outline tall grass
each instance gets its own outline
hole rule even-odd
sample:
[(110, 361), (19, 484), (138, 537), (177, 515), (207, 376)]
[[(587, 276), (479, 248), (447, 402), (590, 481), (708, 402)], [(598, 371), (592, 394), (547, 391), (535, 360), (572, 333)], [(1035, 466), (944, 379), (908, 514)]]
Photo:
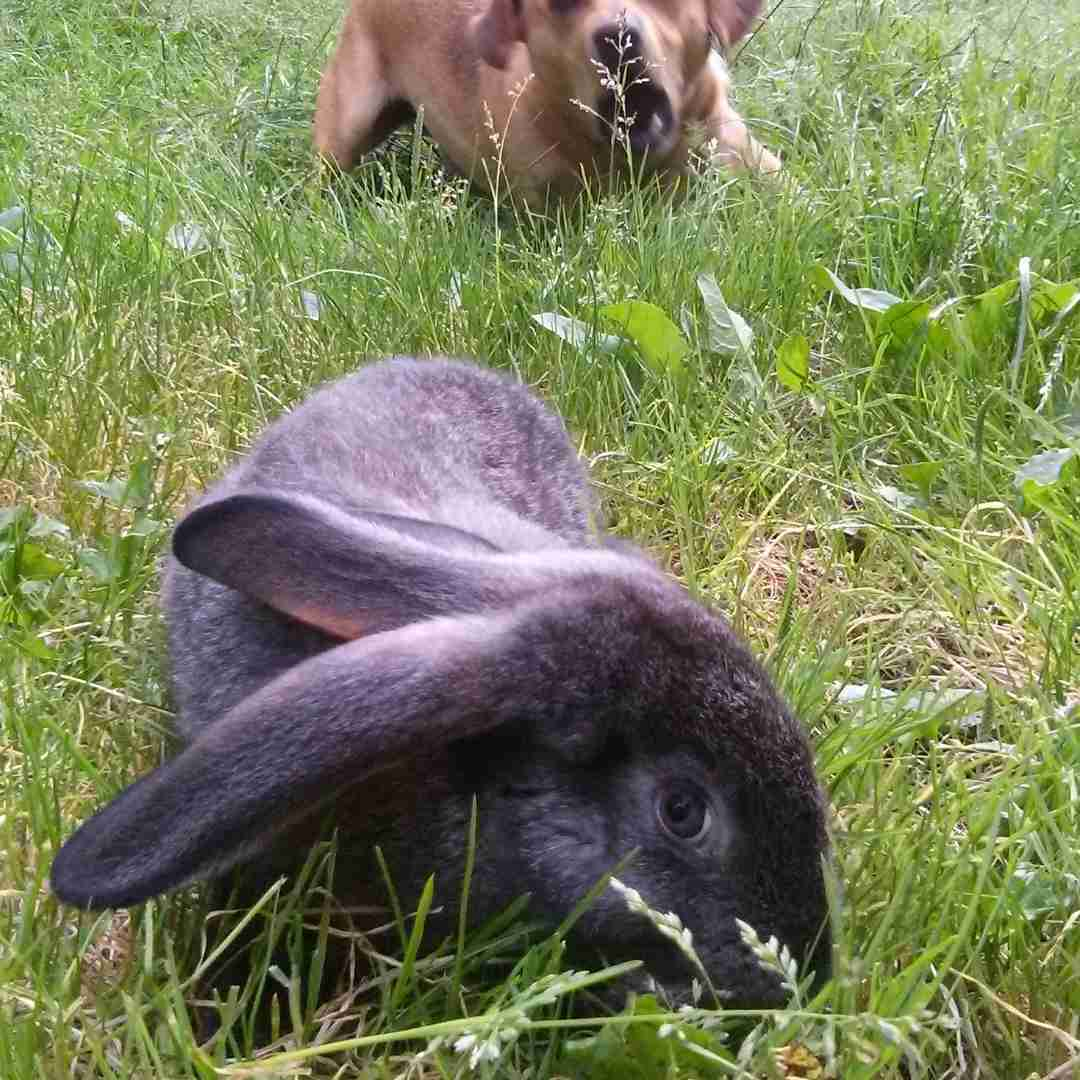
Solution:
[[(0, 0), (0, 212), (15, 206), (0, 246), (0, 1076), (205, 1077), (260, 1052), (304, 1052), (276, 1063), (286, 1075), (451, 1075), (471, 1069), (511, 1076), (717, 1074), (867, 1077), (1080, 1077), (1080, 671), (1080, 467), (1080, 335), (1067, 307), (1080, 274), (1080, 17), (1068, 0), (1028, 3), (784, 1), (737, 62), (738, 103), (765, 142), (783, 152), (791, 181), (778, 190), (709, 175), (678, 205), (639, 191), (596, 200), (554, 221), (515, 220), (444, 177), (429, 146), (406, 135), (351, 181), (327, 189), (310, 157), (307, 123), (338, 15), (289, 0), (274, 5)], [(666, 1016), (662, 1000), (608, 1019), (584, 998), (589, 976), (562, 974), (558, 939), (525, 944), (523, 913), (403, 966), (394, 958), (398, 929), (359, 943), (351, 986), (319, 1013), (298, 978), (321, 960), (319, 900), (333, 853), (316, 852), (305, 879), (276, 888), (251, 916), (265, 960), (256, 977), (292, 988), (265, 1041), (254, 1026), (253, 988), (219, 1008), (221, 1035), (200, 1047), (192, 1029), (200, 979), (226, 924), (192, 893), (97, 919), (59, 908), (44, 886), (53, 853), (76, 823), (165, 752), (168, 712), (155, 601), (157, 558), (177, 511), (274, 415), (369, 356), (433, 351), (479, 356), (536, 384), (581, 438), (617, 531), (642, 540), (691, 587), (725, 610), (763, 655), (811, 731), (832, 803), (836, 848), (837, 977), (822, 999), (763, 1017)], [(631, 346), (605, 352), (603, 305), (637, 298), (667, 312), (689, 344), (682, 383), (655, 373)], [(846, 299), (826, 276), (930, 305), (1015, 282), (1028, 258), (1032, 282), (902, 325)], [(715, 350), (697, 276), (708, 273), (755, 332), (750, 354)], [(579, 318), (596, 333), (578, 348), (536, 324), (543, 311)], [(807, 379), (781, 379), (777, 350), (803, 336), (810, 347)], [(1016, 475), (1034, 458), (1044, 485)]]

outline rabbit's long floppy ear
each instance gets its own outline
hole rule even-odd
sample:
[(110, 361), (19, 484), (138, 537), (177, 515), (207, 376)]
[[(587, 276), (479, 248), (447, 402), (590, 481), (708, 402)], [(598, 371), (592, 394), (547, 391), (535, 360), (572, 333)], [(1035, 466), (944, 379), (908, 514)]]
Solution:
[(461, 603), (460, 593), (470, 591), (465, 581), (451, 572), (456, 556), (481, 555), (497, 550), (487, 540), (451, 526), (381, 512), (346, 513), (320, 499), (293, 493), (240, 492), (199, 506), (178, 523), (173, 536), (173, 552), (181, 564), (344, 640), (399, 626), (425, 617), (475, 609), (475, 604)]
[(280, 828), (315, 811), (343, 788), (414, 754), (419, 743), (432, 747), (487, 730), (517, 716), (543, 692), (528, 635), (519, 632), (517, 615), (509, 614), (438, 619), (340, 645), (294, 667), (231, 710), (174, 759), (133, 784), (69, 838), (52, 864), (51, 890), (64, 902), (88, 909), (130, 906), (199, 878), (219, 873), (266, 845)]
[(601, 549), (559, 549), (506, 553), (496, 550), (486, 540), (448, 525), (372, 512), (346, 513), (319, 499), (292, 493), (240, 492), (197, 508), (178, 524), (173, 537), (173, 552), (183, 565), (346, 641), (440, 616), (505, 610), (526, 597), (585, 573), (638, 576), (648, 571), (644, 562)]

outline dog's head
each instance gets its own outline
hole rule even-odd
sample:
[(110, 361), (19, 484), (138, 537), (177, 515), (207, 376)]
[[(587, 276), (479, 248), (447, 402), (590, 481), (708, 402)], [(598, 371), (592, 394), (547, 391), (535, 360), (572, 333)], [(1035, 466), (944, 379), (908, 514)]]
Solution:
[(547, 95), (556, 100), (577, 103), (574, 111), (598, 143), (624, 136), (632, 152), (661, 161), (679, 141), (683, 123), (682, 111), (709, 61), (710, 33), (726, 47), (747, 33), (761, 7), (761, 0), (489, 0), (487, 7), (470, 24), (477, 51), (485, 62), (500, 69), (509, 65), (512, 47), (519, 42), (527, 47), (532, 69)]

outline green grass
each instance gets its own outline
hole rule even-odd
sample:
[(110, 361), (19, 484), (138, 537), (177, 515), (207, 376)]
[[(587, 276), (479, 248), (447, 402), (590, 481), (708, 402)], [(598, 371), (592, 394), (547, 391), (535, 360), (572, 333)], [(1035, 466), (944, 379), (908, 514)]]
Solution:
[[(122, 916), (82, 917), (55, 904), (44, 885), (54, 851), (78, 821), (162, 757), (168, 718), (155, 599), (156, 559), (178, 510), (275, 414), (370, 355), (435, 351), (483, 357), (534, 382), (580, 435), (618, 532), (640, 539), (696, 590), (724, 609), (764, 655), (812, 732), (835, 812), (838, 975), (823, 999), (766, 1019), (745, 1042), (746, 1022), (683, 1023), (693, 1048), (659, 1035), (646, 1003), (597, 1030), (538, 997), (560, 957), (550, 941), (522, 955), (518, 920), (400, 968), (384, 958), (357, 968), (354, 991), (320, 1016), (297, 992), (277, 1024), (280, 1051), (377, 1036), (289, 1067), (328, 1075), (454, 1075), (469, 1069), (459, 1036), (515, 1029), (491, 1075), (655, 1076), (696, 1068), (779, 1076), (775, 1048), (805, 1043), (841, 1077), (1080, 1077), (1080, 468), (1073, 458), (1048, 485), (1015, 486), (1015, 472), (1038, 453), (1080, 446), (1080, 317), (1054, 322), (1080, 272), (1080, 15), (1073, 3), (785, 1), (735, 67), (739, 104), (797, 181), (778, 191), (710, 176), (680, 205), (629, 192), (553, 222), (516, 221), (441, 178), (429, 148), (406, 138), (358, 181), (325, 192), (310, 156), (307, 122), (336, 17), (292, 0), (272, 5), (0, 1), (0, 209), (23, 206), (31, 228), (0, 235), (0, 280), (0, 1058), (0, 1076), (204, 1077), (255, 1052), (246, 998), (226, 1013), (225, 1035), (198, 1051), (190, 1031), (193, 988), (220, 926), (189, 893)], [(556, 311), (608, 333), (600, 308), (636, 298), (670, 315), (689, 344), (682, 380), (655, 373), (632, 346), (573, 348), (531, 318)], [(892, 329), (827, 286), (821, 266), (848, 284), (933, 303), (1015, 281), (1026, 257), (1036, 275), (1030, 302), (1000, 294)], [(261, 972), (287, 981), (319, 958), (318, 927), (305, 935), (291, 884), (257, 912), (262, 946), (284, 934), (296, 969)], [(709, 273), (756, 333), (750, 357), (712, 351), (697, 275)], [(808, 380), (777, 378), (776, 350), (801, 334), (810, 346)], [(207, 246), (187, 254), (169, 242), (171, 228), (197, 223)], [(491, 957), (521, 958), (512, 975), (490, 982)], [(305, 318), (304, 292), (319, 297), (319, 319)]]

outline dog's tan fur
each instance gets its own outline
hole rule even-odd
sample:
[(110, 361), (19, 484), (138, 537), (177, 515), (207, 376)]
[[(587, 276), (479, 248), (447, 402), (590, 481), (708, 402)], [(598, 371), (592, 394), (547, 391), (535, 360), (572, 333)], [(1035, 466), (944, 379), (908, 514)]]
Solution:
[[(506, 184), (529, 203), (572, 194), (591, 178), (605, 179), (639, 166), (668, 180), (685, 173), (689, 158), (688, 131), (699, 125), (718, 160), (733, 168), (775, 173), (781, 163), (752, 137), (728, 100), (729, 81), (723, 60), (710, 49), (709, 32), (727, 46), (748, 32), (762, 0), (351, 0), (337, 46), (322, 78), (314, 121), (315, 146), (324, 157), (346, 170), (422, 107), (423, 123), (451, 163), (480, 185)], [(612, 42), (611, 27), (632, 27), (640, 58), (616, 71), (624, 86), (646, 74), (670, 107), (642, 137), (658, 140), (635, 160), (608, 135), (595, 109), (604, 92), (605, 66), (598, 61), (597, 42)]]

